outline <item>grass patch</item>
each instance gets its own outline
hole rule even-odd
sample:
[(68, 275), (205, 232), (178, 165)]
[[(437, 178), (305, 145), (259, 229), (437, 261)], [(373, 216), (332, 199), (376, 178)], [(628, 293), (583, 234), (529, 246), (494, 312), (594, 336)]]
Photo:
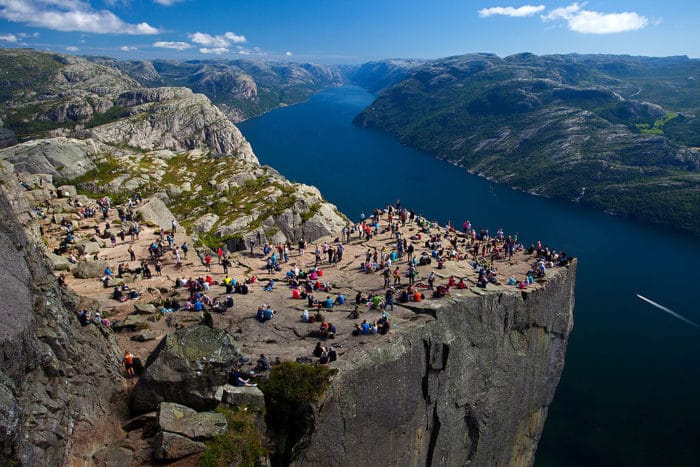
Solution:
[(228, 422), (227, 432), (218, 436), (206, 443), (207, 447), (198, 465), (202, 467), (224, 467), (229, 465), (252, 466), (256, 465), (257, 460), (267, 455), (267, 450), (264, 443), (264, 439), (256, 422), (259, 412), (247, 407), (229, 409), (220, 408), (215, 411), (225, 415)]

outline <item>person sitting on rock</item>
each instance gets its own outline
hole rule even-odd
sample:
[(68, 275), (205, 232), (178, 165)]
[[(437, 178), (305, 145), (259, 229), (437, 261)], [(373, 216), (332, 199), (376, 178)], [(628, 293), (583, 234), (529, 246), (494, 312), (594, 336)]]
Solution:
[(327, 298), (324, 302), (324, 303), (323, 307), (327, 309), (332, 309), (334, 305), (334, 302), (329, 295)]
[(328, 350), (328, 356), (329, 362), (333, 362), (337, 360), (337, 351), (331, 345)]
[(249, 379), (244, 378), (243, 375), (239, 369), (235, 369), (231, 377), (233, 385), (239, 387), (256, 387), (258, 384), (251, 383)]
[(460, 278), (460, 280), (457, 284), (457, 288), (459, 289), (463, 289), (467, 288), (467, 284), (465, 283), (464, 278)]
[(336, 304), (341, 305), (345, 304), (345, 298), (343, 294), (342, 293), (338, 295), (335, 301)]
[(329, 323), (327, 330), (327, 338), (333, 339), (337, 333), (337, 329), (335, 325), (331, 323)]
[(254, 371), (257, 372), (267, 371), (269, 370), (271, 365), (269, 357), (267, 357), (264, 353), (260, 353), (260, 357), (257, 361)]
[(326, 322), (322, 322), (320, 325), (319, 329), (320, 337), (324, 339), (328, 337), (328, 330), (329, 324)]
[(267, 321), (272, 319), (274, 315), (274, 310), (271, 309), (269, 305), (263, 308), (263, 322)]
[(324, 350), (324, 346), (323, 348), (320, 341), (318, 341), (312, 353), (314, 357), (320, 357)]
[(369, 335), (371, 331), (371, 325), (365, 320), (364, 319), (360, 326), (361, 333), (365, 335)]
[(319, 364), (327, 364), (329, 361), (329, 357), (327, 349), (323, 348), (323, 350), (319, 358)]
[(233, 307), (234, 305), (234, 299), (229, 295), (227, 295), (225, 300), (224, 303), (225, 307), (228, 309)]
[(113, 290), (113, 298), (118, 301), (122, 301), (123, 295), (123, 294), (119, 287), (117, 286), (115, 286)]
[(307, 309), (304, 309), (303, 314), (302, 312), (301, 318), (302, 322), (308, 322), (309, 320), (309, 313)]

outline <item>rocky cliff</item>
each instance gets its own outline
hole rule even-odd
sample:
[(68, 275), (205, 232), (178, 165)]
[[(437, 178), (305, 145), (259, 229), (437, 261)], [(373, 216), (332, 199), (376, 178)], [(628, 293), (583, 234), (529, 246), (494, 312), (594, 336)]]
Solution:
[(82, 327), (78, 324), (76, 312), (78, 299), (73, 293), (59, 286), (47, 264), (41, 246), (33, 235), (26, 233), (25, 228), (32, 230), (30, 209), (24, 197), (24, 191), (13, 174), (3, 167), (0, 199), (0, 281), (3, 285), (0, 303), (0, 461), (3, 465), (13, 459), (24, 465), (90, 465), (88, 453), (97, 449), (107, 440), (117, 437), (120, 430), (117, 414), (126, 410), (126, 384), (119, 372), (119, 363), (115, 358), (119, 350), (113, 337), (103, 334), (94, 326)]
[(434, 305), (430, 322), (405, 325), (386, 342), (371, 351), (360, 352), (339, 363), (340, 372), (316, 409), (311, 434), (304, 440), (298, 465), (501, 465), (522, 466), (531, 465), (551, 401), (563, 369), (568, 336), (573, 326), (574, 288), (577, 263), (573, 263), (549, 280), (545, 288), (525, 292), (469, 293)]

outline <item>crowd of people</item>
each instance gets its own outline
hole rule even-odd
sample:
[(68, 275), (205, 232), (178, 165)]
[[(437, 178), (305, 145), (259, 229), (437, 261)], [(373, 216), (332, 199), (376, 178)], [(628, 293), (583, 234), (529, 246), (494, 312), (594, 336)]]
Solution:
[[(308, 335), (319, 338), (313, 352), (321, 364), (333, 361), (339, 356), (334, 348), (326, 349), (320, 343), (338, 336), (339, 328), (327, 319), (326, 312), (347, 311), (347, 318), (354, 321), (348, 333), (357, 336), (385, 335), (393, 328), (392, 315), (396, 306), (450, 295), (452, 290), (473, 287), (487, 288), (490, 284), (526, 288), (545, 276), (550, 268), (566, 264), (571, 258), (564, 252), (558, 252), (539, 242), (527, 248), (519, 241), (518, 234), (508, 234), (499, 228), (493, 236), (488, 229), (477, 229), (466, 219), (460, 231), (449, 221), (442, 226), (397, 203), (374, 209), (369, 217), (362, 216), (359, 222), (342, 227), (339, 238), (310, 245), (302, 238), (293, 246), (291, 242), (270, 244), (258, 233), (256, 238), (248, 240), (250, 256), (261, 261), (260, 274), (268, 273), (261, 282), (254, 273), (238, 280), (228, 271), (233, 265), (231, 255), (224, 244), (212, 250), (198, 252), (203, 274), (196, 277), (177, 277), (172, 288), (174, 294), (167, 298), (161, 309), (162, 313), (183, 311), (227, 313), (235, 308), (234, 294), (248, 295), (256, 287), (263, 291), (289, 290), (290, 299), (304, 301), (300, 322), (317, 325), (308, 329)], [(139, 298), (142, 293), (123, 282), (112, 287), (111, 280), (146, 280), (162, 276), (164, 266), (180, 271), (190, 248), (186, 241), (176, 242), (177, 224), (173, 218), (170, 230), (156, 229), (140, 259), (134, 247), (144, 231), (134, 213), (134, 206), (140, 202), (140, 196), (134, 196), (124, 205), (113, 207), (109, 198), (102, 198), (93, 206), (81, 206), (80, 217), (94, 221), (95, 235), (108, 240), (112, 247), (120, 243), (129, 243), (128, 258), (119, 259), (116, 274), (109, 266), (104, 270), (103, 285), (112, 288), (112, 298), (120, 302)], [(346, 299), (342, 289), (324, 277), (324, 268), (340, 268), (358, 273), (377, 276), (376, 286), (357, 291), (354, 302)], [(531, 256), (531, 267), (523, 277), (510, 276), (502, 281), (498, 266), (509, 263), (518, 252)], [(60, 219), (64, 234), (56, 251), (78, 261), (73, 252), (76, 232), (73, 221)], [(277, 316), (271, 305), (262, 303), (252, 315), (261, 325)], [(83, 310), (78, 317), (81, 324), (104, 323), (109, 320)], [(464, 262), (463, 275), (443, 274), (450, 262)], [(347, 259), (346, 250), (362, 248), (358, 262), (351, 256)], [(119, 219), (119, 231), (110, 223), (114, 211)], [(244, 385), (251, 384), (245, 376), (240, 376)], [(284, 275), (282, 279), (277, 278), (278, 271)]]

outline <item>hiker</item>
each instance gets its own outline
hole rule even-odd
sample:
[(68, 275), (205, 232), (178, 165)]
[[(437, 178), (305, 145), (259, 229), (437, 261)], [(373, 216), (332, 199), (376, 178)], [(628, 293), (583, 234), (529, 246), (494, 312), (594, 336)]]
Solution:
[(135, 376), (134, 365), (134, 358), (138, 358), (132, 354), (127, 350), (125, 350), (123, 359), (122, 360), (128, 377), (129, 376)]

